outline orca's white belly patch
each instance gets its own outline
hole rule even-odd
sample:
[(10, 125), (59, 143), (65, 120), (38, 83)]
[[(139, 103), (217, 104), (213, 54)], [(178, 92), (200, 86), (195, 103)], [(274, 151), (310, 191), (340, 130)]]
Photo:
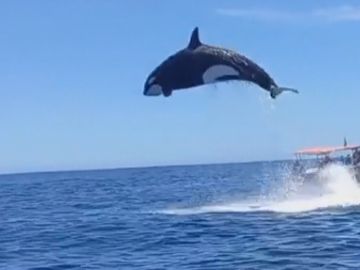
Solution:
[(211, 66), (204, 72), (202, 77), (204, 84), (212, 83), (217, 81), (220, 78), (226, 76), (239, 76), (239, 72), (232, 67), (227, 65), (214, 65), (212, 66)]

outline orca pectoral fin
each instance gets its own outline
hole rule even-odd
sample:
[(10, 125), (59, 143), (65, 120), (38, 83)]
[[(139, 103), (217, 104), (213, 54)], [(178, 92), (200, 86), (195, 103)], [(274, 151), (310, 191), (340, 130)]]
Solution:
[(164, 87), (163, 91), (163, 95), (166, 97), (167, 97), (171, 96), (172, 92), (172, 90), (170, 89), (165, 89)]
[(274, 99), (283, 92), (292, 92), (298, 94), (299, 94), (299, 91), (296, 89), (291, 88), (283, 87), (272, 86), (270, 90), (270, 94), (273, 99)]

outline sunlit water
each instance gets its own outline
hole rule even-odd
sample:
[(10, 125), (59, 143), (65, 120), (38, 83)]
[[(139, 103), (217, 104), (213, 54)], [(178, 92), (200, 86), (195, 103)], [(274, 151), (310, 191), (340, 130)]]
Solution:
[(26, 174), (0, 177), (0, 269), (208, 269), (360, 269), (360, 189), (355, 179), (347, 169), (338, 165), (325, 168), (316, 180), (304, 181), (290, 174), (289, 164), (278, 162), (259, 163), (116, 170), (60, 173)]

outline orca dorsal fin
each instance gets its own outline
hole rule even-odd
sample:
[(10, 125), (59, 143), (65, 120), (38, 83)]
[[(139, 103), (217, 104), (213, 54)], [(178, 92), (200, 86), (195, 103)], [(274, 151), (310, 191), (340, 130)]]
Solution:
[(192, 32), (189, 44), (188, 45), (188, 49), (189, 49), (193, 50), (202, 45), (202, 44), (199, 38), (199, 31), (198, 27), (195, 27), (193, 31)]

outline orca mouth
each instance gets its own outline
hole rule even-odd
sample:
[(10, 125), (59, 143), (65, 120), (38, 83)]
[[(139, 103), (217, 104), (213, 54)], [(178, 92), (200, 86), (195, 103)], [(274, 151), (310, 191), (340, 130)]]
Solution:
[(144, 95), (147, 96), (159, 96), (163, 94), (163, 92), (162, 87), (158, 84), (154, 84), (152, 85), (146, 89), (144, 91)]

